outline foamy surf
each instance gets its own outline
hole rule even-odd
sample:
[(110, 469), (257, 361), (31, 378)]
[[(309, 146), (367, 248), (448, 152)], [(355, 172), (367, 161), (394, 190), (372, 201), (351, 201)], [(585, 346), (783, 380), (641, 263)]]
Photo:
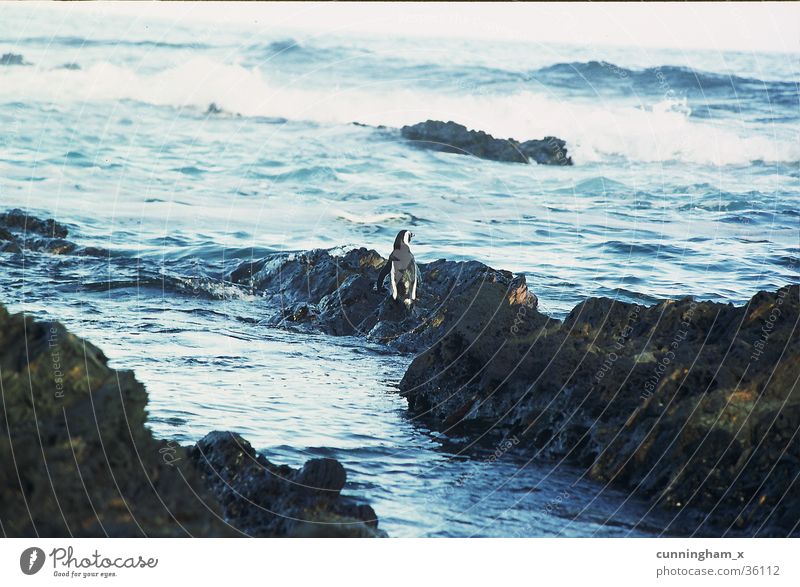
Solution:
[(715, 165), (741, 165), (754, 161), (777, 162), (800, 161), (800, 142), (797, 130), (773, 124), (747, 124), (736, 115), (726, 121), (708, 121), (692, 117), (692, 109), (685, 98), (656, 99), (643, 95), (633, 102), (608, 99), (563, 98), (559, 93), (524, 90), (500, 95), (467, 90), (458, 94), (415, 89), (414, 80), (386, 81), (377, 86), (357, 85), (319, 89), (302, 86), (303, 79), (288, 83), (271, 79), (260, 70), (200, 56), (176, 66), (150, 73), (107, 62), (98, 62), (79, 69), (53, 69), (35, 66), (0, 68), (0, 100), (6, 103), (77, 103), (132, 100), (157, 106), (205, 111), (212, 102), (226, 111), (249, 117), (268, 117), (336, 124), (359, 123), (397, 127), (429, 119), (453, 120), (500, 137), (512, 137), (523, 140), (553, 135), (565, 139), (576, 164), (620, 159), (635, 162), (684, 162)]
[(347, 212), (342, 210), (338, 210), (333, 213), (336, 217), (347, 221), (354, 224), (363, 225), (375, 225), (385, 223), (392, 223), (402, 221), (408, 221), (412, 219), (411, 215), (400, 212), (392, 212), (372, 214), (356, 214)]

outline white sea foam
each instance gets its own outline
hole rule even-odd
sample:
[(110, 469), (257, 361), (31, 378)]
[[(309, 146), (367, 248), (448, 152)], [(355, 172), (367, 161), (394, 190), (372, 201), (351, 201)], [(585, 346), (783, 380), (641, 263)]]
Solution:
[(798, 132), (772, 127), (756, 129), (732, 118), (725, 125), (693, 118), (685, 101), (668, 99), (655, 103), (637, 105), (608, 101), (565, 100), (543, 92), (523, 91), (507, 95), (446, 94), (408, 88), (391, 90), (386, 86), (319, 89), (275, 83), (259, 70), (205, 58), (194, 58), (180, 65), (154, 73), (144, 73), (102, 61), (81, 70), (49, 69), (34, 67), (7, 67), (0, 69), (0, 100), (4, 102), (41, 102), (133, 100), (161, 106), (206, 108), (211, 102), (245, 116), (266, 116), (334, 123), (358, 122), (397, 127), (427, 119), (455, 120), (471, 128), (484, 130), (500, 137), (512, 137), (522, 140), (552, 135), (564, 138), (577, 164), (620, 157), (632, 161), (683, 161), (717, 165), (742, 164), (755, 160), (774, 161), (800, 161)]
[(355, 224), (359, 224), (374, 225), (388, 222), (394, 220), (407, 220), (411, 218), (409, 215), (401, 212), (394, 213), (390, 212), (388, 213), (366, 214), (360, 215), (354, 214), (344, 211), (338, 211), (334, 214), (339, 218), (343, 219)]

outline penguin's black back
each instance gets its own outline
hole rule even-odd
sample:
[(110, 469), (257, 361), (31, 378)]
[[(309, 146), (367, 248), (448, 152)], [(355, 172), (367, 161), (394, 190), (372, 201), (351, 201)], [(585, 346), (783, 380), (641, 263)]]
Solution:
[(401, 230), (397, 235), (394, 242), (393, 248), (396, 250), (401, 248), (404, 243), (404, 238), (405, 234), (407, 231), (405, 230)]

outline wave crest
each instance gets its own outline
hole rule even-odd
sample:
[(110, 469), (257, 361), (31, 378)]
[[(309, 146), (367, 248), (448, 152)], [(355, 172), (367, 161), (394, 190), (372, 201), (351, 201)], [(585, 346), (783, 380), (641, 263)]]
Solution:
[[(412, 89), (391, 91), (371, 88), (315, 89), (274, 83), (261, 70), (199, 57), (174, 67), (153, 73), (144, 73), (102, 61), (80, 70), (42, 70), (38, 68), (4, 68), (0, 73), (0, 102), (50, 102), (105, 100), (133, 100), (155, 105), (206, 110), (212, 101), (224, 110), (244, 115), (335, 123), (359, 123), (397, 127), (427, 119), (455, 120), (470, 128), (481, 129), (496, 136), (529, 139), (556, 135), (566, 140), (577, 164), (612, 159), (649, 162), (678, 161), (720, 165), (745, 164), (754, 161), (800, 161), (800, 146), (793, 136), (777, 136), (774, 125), (762, 132), (693, 118), (686, 98), (666, 98), (641, 108), (603, 100), (561, 100), (551, 94), (525, 90), (503, 95), (454, 94)], [(585, 68), (592, 72), (608, 69), (605, 65), (589, 63)]]

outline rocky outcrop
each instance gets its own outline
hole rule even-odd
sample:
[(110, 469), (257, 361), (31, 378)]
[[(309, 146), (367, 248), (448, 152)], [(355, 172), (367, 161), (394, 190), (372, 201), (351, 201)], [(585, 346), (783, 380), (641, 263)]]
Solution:
[(110, 369), (101, 350), (67, 332), (58, 322), (38, 322), (21, 314), (11, 315), (0, 305), (0, 379), (3, 400), (0, 404), (0, 530), (7, 537), (176, 536), (381, 536), (373, 509), (338, 495), (346, 476), (341, 464), (331, 459), (312, 460), (300, 471), (271, 464), (237, 435), (213, 432), (189, 450), (171, 442), (155, 440), (145, 426), (147, 393), (131, 372)]
[[(322, 249), (288, 254), (275, 254), (253, 261), (245, 262), (223, 276), (225, 282), (239, 285), (267, 302), (259, 307), (260, 319), (268, 325), (303, 331), (323, 332), (335, 336), (360, 336), (402, 352), (420, 352), (432, 345), (457, 323), (468, 329), (509, 329), (517, 318), (521, 306), (535, 308), (538, 300), (527, 288), (524, 276), (496, 270), (476, 261), (461, 262), (442, 260), (420, 264), (420, 284), (417, 303), (411, 311), (391, 299), (387, 290), (376, 292), (372, 288), (385, 261), (376, 251), (360, 248), (342, 254)], [(107, 250), (81, 245), (67, 239), (68, 227), (52, 219), (42, 220), (19, 209), (0, 214), (0, 252), (16, 253), (39, 252), (55, 254), (103, 257), (111, 255)], [(175, 290), (203, 295), (179, 280), (172, 280)], [(152, 277), (145, 268), (138, 268), (138, 284), (149, 283)], [(164, 287), (165, 280), (173, 278), (159, 274), (155, 276), (159, 287)]]
[(539, 164), (556, 165), (573, 165), (572, 159), (567, 155), (566, 142), (555, 137), (547, 137), (543, 139), (520, 142), (514, 139), (498, 139), (482, 131), (469, 130), (464, 126), (451, 121), (447, 122), (429, 120), (413, 125), (401, 127), (401, 135), (406, 139), (412, 141), (418, 147), (445, 152), (472, 155), (480, 158), (498, 161), (526, 163), (535, 162)]
[(512, 330), (485, 330), (477, 340), (457, 327), (413, 361), (400, 385), (412, 412), (442, 430), (466, 434), (471, 438), (515, 436), (536, 455), (567, 459), (587, 469), (592, 478), (621, 486), (675, 512), (677, 528), (684, 522), (700, 534), (721, 535), (729, 528), (746, 534), (783, 536), (797, 532), (800, 521), (800, 495), (797, 476), (800, 469), (800, 331), (800, 286), (794, 285), (771, 293), (761, 291), (744, 307), (685, 299), (646, 307), (596, 297), (579, 304), (563, 322), (549, 319), (531, 308)]
[(421, 275), (417, 303), (411, 312), (390, 298), (387, 291), (373, 292), (373, 285), (385, 260), (374, 251), (360, 248), (339, 256), (325, 250), (316, 250), (303, 253), (277, 254), (252, 262), (244, 263), (226, 276), (226, 280), (243, 286), (266, 299), (266, 324), (302, 330), (311, 329), (334, 335), (361, 336), (403, 352), (419, 352), (429, 347), (456, 327), (465, 332), (476, 333), (485, 329), (500, 330), (511, 328), (521, 307), (535, 308), (538, 300), (527, 288), (524, 276), (514, 276), (511, 272), (495, 270), (479, 262), (458, 262), (441, 260), (419, 265)]
[(800, 504), (793, 485), (800, 466), (798, 378), (800, 374), (800, 285), (757, 295), (744, 307), (685, 299), (647, 307), (594, 297), (577, 306), (562, 323), (541, 313), (523, 278), (473, 262), (438, 261), (420, 265), (420, 298), (414, 311), (408, 314), (384, 292), (374, 293), (371, 286), (384, 260), (376, 252), (358, 248), (338, 256), (324, 250), (274, 256), (241, 265), (227, 277), (266, 299), (267, 323), (291, 328), (319, 330), (335, 335), (359, 335), (402, 351), (419, 352), (399, 386), (413, 416), (434, 428), (476, 441), (516, 437), (532, 456), (567, 460), (586, 468), (591, 478), (623, 487), (674, 512), (676, 533), (698, 530), (699, 534), (720, 535), (728, 528), (746, 534), (787, 535), (800, 520)]
[(223, 509), (226, 518), (233, 526), (251, 536), (332, 537), (376, 537), (385, 535), (378, 527), (377, 515), (370, 506), (339, 495), (346, 481), (346, 471), (337, 460), (328, 458), (311, 459), (299, 470), (273, 464), (253, 449), (248, 442), (236, 434), (228, 432), (212, 432), (190, 449), (190, 458), (207, 482)]
[(0, 56), (0, 66), (25, 65), (31, 65), (25, 61), (22, 55), (18, 54), (10, 53), (6, 53)]
[(0, 227), (9, 230), (17, 230), (24, 234), (33, 233), (51, 238), (65, 238), (68, 234), (68, 230), (66, 226), (52, 219), (43, 220), (18, 209), (14, 209), (0, 214)]
[[(434, 428), (472, 440), (514, 438), (533, 456), (565, 459), (585, 469), (590, 477), (622, 487), (674, 513), (673, 533), (772, 535), (797, 534), (800, 523), (798, 476), (800, 469), (800, 332), (800, 285), (756, 294), (745, 306), (681, 299), (648, 307), (595, 297), (578, 304), (563, 322), (541, 314), (524, 278), (474, 262), (437, 261), (420, 265), (419, 301), (411, 312), (372, 288), (384, 258), (364, 248), (338, 254), (323, 250), (269, 256), (241, 264), (224, 277), (264, 299), (258, 310), (266, 325), (362, 337), (400, 351), (417, 353), (400, 385), (412, 415)], [(0, 416), (0, 463), (5, 467), (0, 496), (0, 521), (8, 535), (30, 535), (34, 523), (52, 532), (87, 524), (84, 534), (100, 534), (91, 505), (99, 503), (112, 531), (131, 532), (134, 517), (151, 535), (173, 535), (185, 531), (170, 516), (201, 526), (188, 531), (211, 535), (218, 531), (212, 520), (191, 517), (197, 509), (175, 484), (175, 475), (153, 456), (163, 450), (183, 468), (181, 474), (234, 528), (257, 535), (378, 534), (372, 511), (339, 496), (344, 472), (331, 461), (313, 461), (300, 471), (274, 465), (234, 434), (213, 433), (190, 451), (157, 443), (143, 430), (126, 431), (124, 413), (143, 423), (144, 392), (130, 374), (113, 376), (100, 352), (90, 346), (85, 365), (82, 345), (56, 325), (58, 366), (54, 367), (47, 326), (4, 315), (0, 319), (0, 371), (6, 403)], [(15, 242), (64, 238), (66, 229), (51, 221), (33, 221), (14, 214), (0, 218)], [(62, 520), (47, 474), (63, 478), (73, 518)], [(148, 497), (146, 479), (132, 463), (151, 473), (163, 487), (166, 505)], [(121, 478), (142, 505), (135, 515), (119, 509), (128, 503), (113, 481)], [(71, 400), (55, 399), (55, 371), (70, 373)], [(83, 501), (76, 463), (92, 478), (91, 502)], [(114, 479), (95, 456), (112, 447)], [(110, 422), (93, 431), (95, 412)], [(290, 519), (309, 520), (314, 511), (320, 524), (292, 523)], [(41, 510), (29, 519), (23, 514), (31, 503)]]
[(69, 254), (91, 256), (103, 256), (109, 254), (106, 250), (95, 247), (84, 247), (66, 239), (69, 233), (68, 227), (52, 219), (41, 219), (22, 210), (14, 209), (0, 214), (0, 252), (16, 253), (24, 251), (43, 252), (54, 254)]

